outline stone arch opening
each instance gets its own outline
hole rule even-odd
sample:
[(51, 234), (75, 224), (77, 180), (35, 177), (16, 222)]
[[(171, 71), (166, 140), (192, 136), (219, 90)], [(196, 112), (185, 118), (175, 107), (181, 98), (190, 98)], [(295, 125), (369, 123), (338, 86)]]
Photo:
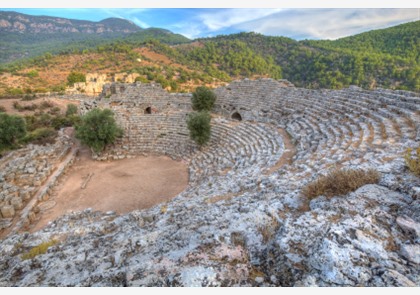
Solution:
[(147, 107), (144, 111), (144, 114), (151, 114), (152, 112), (152, 108), (151, 107)]
[(233, 120), (242, 121), (242, 117), (238, 112), (234, 112), (231, 116), (231, 117)]

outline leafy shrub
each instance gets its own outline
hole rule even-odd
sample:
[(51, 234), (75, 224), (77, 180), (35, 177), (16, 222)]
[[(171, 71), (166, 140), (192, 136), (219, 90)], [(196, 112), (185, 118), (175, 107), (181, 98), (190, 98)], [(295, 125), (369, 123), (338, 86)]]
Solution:
[(16, 101), (13, 103), (13, 107), (20, 112), (27, 111), (35, 111), (38, 107), (38, 105), (36, 104), (27, 105), (23, 105), (19, 104), (20, 103)]
[(211, 124), (210, 126), (211, 117), (208, 112), (203, 111), (196, 113), (191, 113), (187, 120), (187, 125), (190, 132), (190, 138), (196, 142), (197, 144), (201, 146), (205, 144), (209, 141), (211, 133)]
[(408, 149), (406, 154), (404, 158), (405, 158), (405, 162), (410, 171), (414, 173), (415, 175), (420, 176), (420, 145), (416, 150), (415, 155), (412, 154), (413, 150), (410, 148)]
[(52, 102), (48, 101), (45, 101), (41, 102), (41, 103), (39, 107), (39, 109), (44, 110), (48, 108), (51, 108), (55, 105)]
[(48, 112), (50, 114), (55, 115), (59, 115), (61, 110), (60, 109), (59, 107), (55, 106), (56, 107), (52, 107)]
[(78, 107), (74, 104), (69, 104), (68, 106), (67, 104), (66, 115), (67, 116), (76, 115), (78, 111)]
[(48, 114), (42, 113), (42, 114), (35, 116), (25, 116), (26, 123), (27, 125), (27, 129), (28, 131), (32, 131), (39, 128), (46, 127), (50, 127), (52, 126), (53, 118), (52, 116)]
[(37, 246), (32, 248), (29, 252), (22, 254), (22, 260), (32, 259), (37, 256), (43, 254), (44, 254), (47, 252), (48, 248), (58, 243), (58, 241), (56, 240), (52, 240), (50, 241), (41, 243), (41, 244)]
[(85, 74), (78, 72), (72, 72), (68, 75), (67, 79), (68, 83), (69, 86), (73, 86), (75, 82), (86, 82), (86, 78)]
[(24, 91), (22, 89), (18, 88), (8, 88), (6, 91), (7, 94), (12, 95), (20, 95), (24, 94)]
[(23, 138), (26, 134), (26, 124), (25, 120), (21, 117), (13, 115), (9, 115), (5, 113), (0, 113), (0, 148), (7, 148), (13, 146), (19, 139)]
[(193, 110), (202, 111), (210, 111), (213, 107), (216, 99), (216, 95), (208, 88), (204, 86), (199, 86), (201, 87), (197, 87), (192, 97), (192, 106)]
[(25, 136), (26, 137), (22, 140), (26, 143), (31, 143), (39, 145), (43, 145), (50, 144), (54, 143), (57, 135), (57, 131), (52, 128), (48, 127), (47, 128), (43, 127), (43, 128), (36, 129)]
[(6, 108), (4, 106), (0, 106), (0, 113), (5, 113), (6, 112)]
[(52, 120), (51, 126), (55, 129), (57, 130), (62, 128), (65, 127), (75, 126), (78, 124), (80, 124), (81, 120), (79, 116), (75, 115), (72, 115), (66, 116), (59, 115), (55, 117)]
[(37, 70), (33, 70), (29, 71), (26, 75), (28, 75), (26, 76), (32, 78), (40, 76), (39, 75), (39, 74)]
[(36, 99), (36, 95), (34, 94), (30, 95), (32, 94), (27, 94), (20, 100), (25, 101), (30, 101)]
[(93, 109), (81, 118), (81, 123), (76, 126), (76, 138), (80, 139), (80, 141), (90, 147), (94, 152), (98, 153), (102, 151), (107, 145), (114, 143), (117, 138), (123, 136), (123, 130), (117, 126), (116, 122), (113, 116), (113, 112), (109, 109), (99, 110), (101, 109)]
[(309, 199), (311, 199), (323, 195), (329, 198), (340, 195), (344, 195), (355, 190), (364, 185), (378, 183), (380, 179), (380, 175), (375, 169), (370, 169), (366, 171), (359, 169), (342, 169), (344, 170), (334, 169), (325, 176), (322, 176), (305, 186), (302, 190), (302, 194)]
[(150, 82), (148, 79), (142, 76), (138, 76), (137, 78), (136, 76), (135, 82), (148, 83)]

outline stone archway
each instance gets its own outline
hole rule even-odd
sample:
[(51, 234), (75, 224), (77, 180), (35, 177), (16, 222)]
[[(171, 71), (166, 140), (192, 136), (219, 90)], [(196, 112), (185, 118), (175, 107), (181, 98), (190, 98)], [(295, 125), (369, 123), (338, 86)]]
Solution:
[(242, 121), (242, 117), (238, 112), (234, 112), (231, 116), (231, 117), (233, 120)]

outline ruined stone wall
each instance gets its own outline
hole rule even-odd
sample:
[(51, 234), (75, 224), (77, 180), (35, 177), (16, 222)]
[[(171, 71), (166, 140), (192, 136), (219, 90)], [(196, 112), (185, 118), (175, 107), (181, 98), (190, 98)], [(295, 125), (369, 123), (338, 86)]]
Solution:
[(247, 79), (239, 81), (235, 81), (225, 87), (221, 87), (213, 90), (217, 97), (214, 109), (215, 112), (226, 117), (231, 118), (234, 113), (239, 113), (242, 119), (246, 121), (258, 121), (263, 122), (268, 120), (268, 115), (272, 110), (272, 108), (276, 101), (281, 98), (278, 93), (279, 89), (287, 87), (286, 89), (294, 89), (293, 85), (285, 83), (282, 79), (281, 81), (266, 78), (256, 81)]
[(115, 114), (115, 118), (117, 122), (124, 130), (124, 137), (95, 158), (100, 160), (115, 159), (121, 159), (129, 156), (145, 154), (164, 154), (176, 159), (187, 157), (196, 150), (197, 146), (193, 141), (189, 139), (189, 133), (186, 122), (188, 114), (191, 110), (191, 94), (171, 94), (162, 89), (160, 84), (148, 84), (138, 83), (132, 84), (112, 83), (105, 86), (100, 100), (87, 102), (82, 105), (82, 112), (84, 113), (95, 107), (106, 108), (110, 108)]
[(30, 201), (38, 191), (39, 187), (44, 183), (54, 170), (56, 166), (71, 149), (70, 138), (61, 131), (56, 143), (44, 146), (36, 145), (30, 145), (26, 148), (12, 152), (0, 162), (0, 230), (11, 225), (13, 217), (18, 214)]
[(113, 83), (105, 85), (101, 95), (102, 99), (100, 101), (102, 105), (106, 106), (107, 104), (114, 105), (122, 104), (128, 107), (133, 107), (146, 109), (148, 107), (152, 108), (154, 113), (162, 113), (172, 111), (184, 110), (189, 111), (191, 110), (191, 94), (185, 93), (169, 93), (163, 89), (159, 83), (143, 83), (137, 82), (133, 84)]
[(121, 159), (131, 155), (154, 154), (160, 154), (167, 155), (175, 159), (186, 157), (195, 151), (197, 147), (195, 143), (189, 138), (189, 133), (186, 122), (188, 112), (184, 112), (144, 114), (143, 108), (129, 107), (125, 105), (110, 106), (116, 115), (115, 117), (118, 125), (122, 127), (124, 131), (124, 137), (118, 141), (115, 145), (110, 147), (96, 158), (100, 160), (115, 159)]

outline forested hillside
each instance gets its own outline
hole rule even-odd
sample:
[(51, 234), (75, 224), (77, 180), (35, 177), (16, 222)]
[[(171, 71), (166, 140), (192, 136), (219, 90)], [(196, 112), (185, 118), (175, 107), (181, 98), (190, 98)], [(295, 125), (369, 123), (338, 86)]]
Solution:
[(241, 41), (256, 53), (268, 59), (274, 59), (275, 63), (282, 68), (283, 77), (298, 86), (310, 88), (341, 88), (354, 84), (365, 88), (380, 87), (420, 91), (420, 59), (419, 55), (420, 45), (420, 20), (387, 29), (373, 31), (333, 41), (322, 40), (318, 41), (307, 40), (298, 42), (292, 39), (281, 37), (271, 37), (253, 33), (242, 33), (198, 40), (204, 44), (216, 44), (220, 42), (234, 42)]

